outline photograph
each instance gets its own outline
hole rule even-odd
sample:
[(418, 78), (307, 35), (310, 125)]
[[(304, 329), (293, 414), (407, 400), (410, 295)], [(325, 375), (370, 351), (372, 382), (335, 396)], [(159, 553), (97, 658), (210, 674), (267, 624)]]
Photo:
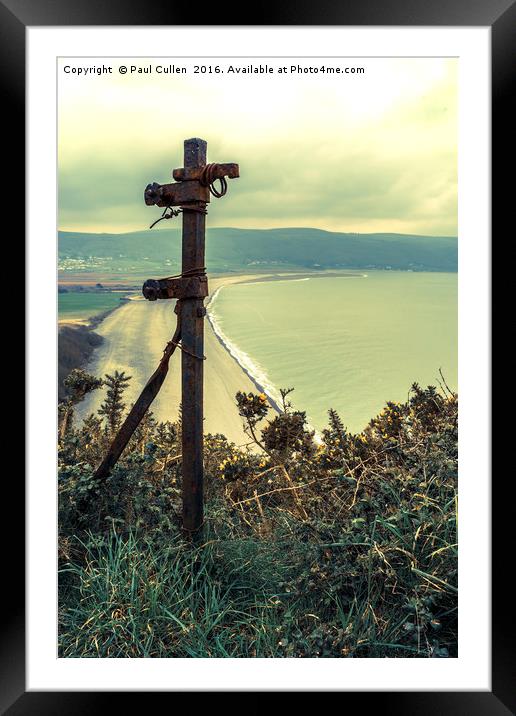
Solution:
[(459, 459), (458, 283), (459, 279), (458, 158), (459, 59), (455, 56), (313, 57), (62, 56), (57, 57), (57, 358), (58, 628), (56, 650), (59, 659), (458, 659)]
[[(193, 21), (186, 9), (115, 0), (98, 7), (79, 0), (1, 0), (0, 74), (6, 107), (5, 180), (18, 199), (5, 207), (5, 234), (17, 248), (25, 231), (24, 286), (11, 312), (25, 315), (25, 478), (19, 476), (17, 455), (6, 473), (6, 504), (15, 520), (4, 568), (9, 597), (0, 639), (0, 714), (85, 715), (151, 695), (171, 702), (177, 693), (338, 693), (347, 709), (364, 706), (399, 716), (515, 715), (514, 644), (506, 564), (510, 564), (512, 481), (495, 467), (502, 435), (492, 427), (492, 290), (511, 284), (491, 267), (507, 230), (511, 184), (501, 177), (510, 155), (515, 0), (475, 4), (362, 0), (361, 4), (280, 5), (251, 26), (238, 10), (212, 6)], [(15, 362), (18, 339), (7, 339)]]

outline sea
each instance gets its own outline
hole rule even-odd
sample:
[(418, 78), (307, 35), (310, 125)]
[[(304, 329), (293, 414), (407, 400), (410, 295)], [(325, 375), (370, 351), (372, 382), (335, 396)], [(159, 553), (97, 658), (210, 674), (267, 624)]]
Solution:
[(208, 316), (213, 328), (232, 356), (274, 402), (280, 403), (280, 388), (295, 388), (289, 397), (294, 409), (306, 411), (308, 424), (319, 432), (327, 425), (329, 408), (336, 409), (349, 431), (359, 432), (381, 411), (386, 401), (405, 401), (414, 381), (425, 387), (445, 382), (453, 390), (458, 390), (457, 339), (457, 273), (403, 272), (385, 270), (361, 272), (340, 276), (317, 276), (293, 279), (288, 277), (272, 281), (258, 281), (224, 286), (214, 293), (208, 305)]

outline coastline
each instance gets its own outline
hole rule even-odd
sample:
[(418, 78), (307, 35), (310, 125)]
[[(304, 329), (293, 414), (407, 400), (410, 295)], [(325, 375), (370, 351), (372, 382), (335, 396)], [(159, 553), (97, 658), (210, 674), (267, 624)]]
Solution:
[(103, 337), (94, 330), (110, 315), (122, 307), (131, 299), (125, 297), (120, 303), (109, 309), (85, 318), (74, 317), (64, 318), (58, 318), (57, 326), (58, 346), (58, 399), (64, 399), (66, 394), (64, 386), (64, 380), (72, 370), (79, 368), (85, 368), (94, 357), (95, 351), (103, 342)]
[(217, 277), (212, 280), (213, 287), (210, 291), (206, 308), (206, 316), (212, 332), (223, 349), (231, 359), (247, 377), (257, 391), (266, 395), (270, 406), (277, 413), (282, 411), (275, 393), (279, 392), (276, 387), (260, 378), (259, 375), (260, 371), (254, 365), (251, 358), (246, 354), (227, 337), (220, 327), (214, 314), (210, 309), (222, 289), (231, 285), (253, 283), (259, 283), (283, 281), (301, 281), (329, 277), (339, 277), (354, 278), (367, 277), (367, 274), (345, 270), (339, 271), (330, 270), (322, 272), (300, 272), (252, 274), (230, 275)]
[[(83, 367), (89, 372), (100, 377), (115, 370), (124, 371), (132, 377), (124, 397), (127, 407), (135, 401), (148, 378), (154, 371), (162, 354), (163, 349), (173, 332), (175, 324), (174, 301), (149, 302), (139, 298), (125, 303), (107, 316), (95, 327), (95, 333), (102, 337), (102, 344), (98, 346)], [(242, 369), (222, 344), (209, 323), (205, 333), (205, 354), (208, 358), (204, 366), (204, 397), (205, 433), (221, 434), (237, 445), (245, 445), (251, 442), (243, 430), (242, 418), (238, 414), (235, 395), (238, 391), (255, 392), (258, 387)], [(158, 421), (176, 420), (181, 399), (180, 350), (171, 359), (169, 372), (160, 392), (151, 406), (151, 410)], [(96, 411), (103, 399), (103, 391), (94, 391), (77, 406), (76, 413), (77, 422)], [(230, 276), (213, 278), (211, 295), (220, 285), (246, 280), (247, 276)]]
[(268, 274), (258, 277), (243, 274), (245, 275), (222, 277), (213, 279), (213, 290), (210, 292), (206, 306), (206, 316), (208, 325), (213, 335), (230, 360), (243, 372), (254, 387), (255, 391), (265, 394), (271, 408), (276, 412), (281, 412), (281, 408), (271, 392), (270, 387), (261, 382), (250, 367), (242, 359), (242, 354), (221, 330), (214, 315), (210, 310), (220, 291), (227, 286), (252, 282), (264, 282), (268, 280), (274, 280), (274, 276)]
[[(207, 328), (205, 332), (205, 355), (209, 358), (205, 363), (204, 397), (205, 433), (222, 434), (237, 445), (248, 445), (250, 440), (243, 430), (242, 419), (238, 414), (235, 398), (236, 392), (262, 392), (267, 395), (270, 408), (269, 417), (279, 412), (279, 405), (269, 386), (263, 384), (247, 365), (238, 360), (238, 353), (225, 336), (221, 335), (209, 310), (211, 304), (221, 288), (239, 283), (302, 279), (337, 275), (360, 276), (356, 273), (333, 272), (309, 272), (230, 274), (219, 275), (209, 279), (210, 290), (207, 302)], [(99, 377), (120, 369), (133, 377), (124, 397), (128, 407), (135, 400), (160, 359), (165, 343), (169, 340), (175, 326), (175, 318), (170, 301), (149, 302), (137, 298), (123, 302), (115, 308), (95, 318), (95, 334), (101, 336), (101, 342), (82, 365), (89, 372)], [(157, 420), (177, 420), (181, 397), (180, 350), (171, 359), (169, 375), (150, 409)], [(95, 391), (76, 407), (77, 421), (97, 410), (103, 398), (103, 391)]]

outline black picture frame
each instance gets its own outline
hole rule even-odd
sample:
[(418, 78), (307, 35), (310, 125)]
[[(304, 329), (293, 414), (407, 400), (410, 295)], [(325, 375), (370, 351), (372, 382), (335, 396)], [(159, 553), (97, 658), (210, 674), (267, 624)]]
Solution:
[[(27, 26), (117, 25), (170, 26), (193, 25), (196, 18), (202, 18), (203, 26), (255, 25), (438, 26), (490, 26), (492, 42), (492, 180), (493, 236), (509, 230), (508, 214), (514, 202), (514, 181), (506, 179), (503, 170), (515, 144), (509, 123), (515, 121), (509, 109), (511, 100), (510, 83), (515, 67), (516, 5), (513, 0), (362, 0), (353, 3), (334, 0), (320, 0), (316, 3), (290, 0), (272, 5), (251, 5), (254, 16), (246, 17), (249, 7), (214, 4), (195, 12), (178, 2), (152, 3), (138, 0), (0, 0), (0, 72), (4, 112), (8, 121), (3, 147), (8, 156), (2, 172), (4, 206), (14, 215), (16, 236), (21, 236), (23, 207), (31, 198), (24, 197), (25, 55), (25, 35)], [(438, 714), (500, 716), (516, 712), (514, 598), (510, 580), (511, 566), (508, 506), (513, 505), (512, 474), (503, 472), (493, 481), (492, 504), (492, 692), (347, 692), (338, 694), (346, 711), (355, 702), (358, 708), (377, 708), (378, 712), (427, 716)], [(25, 692), (24, 562), (23, 557), (24, 486), (19, 474), (6, 467), (4, 471), (4, 514), (11, 511), (17, 519), (4, 537), (4, 607), (2, 611), (0, 712), (15, 716), (26, 714), (90, 714), (120, 704), (121, 692)], [(129, 695), (133, 709), (141, 703), (139, 692)], [(175, 698), (173, 693), (157, 693), (152, 696)], [(261, 707), (259, 699), (246, 709)]]

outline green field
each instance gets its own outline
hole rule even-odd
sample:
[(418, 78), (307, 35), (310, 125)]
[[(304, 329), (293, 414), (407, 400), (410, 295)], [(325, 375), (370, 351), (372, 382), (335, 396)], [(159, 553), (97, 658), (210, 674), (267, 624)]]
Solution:
[(126, 294), (122, 292), (114, 292), (110, 293), (104, 292), (95, 293), (91, 292), (69, 292), (58, 294), (58, 315), (59, 319), (87, 319), (119, 306), (121, 300)]

